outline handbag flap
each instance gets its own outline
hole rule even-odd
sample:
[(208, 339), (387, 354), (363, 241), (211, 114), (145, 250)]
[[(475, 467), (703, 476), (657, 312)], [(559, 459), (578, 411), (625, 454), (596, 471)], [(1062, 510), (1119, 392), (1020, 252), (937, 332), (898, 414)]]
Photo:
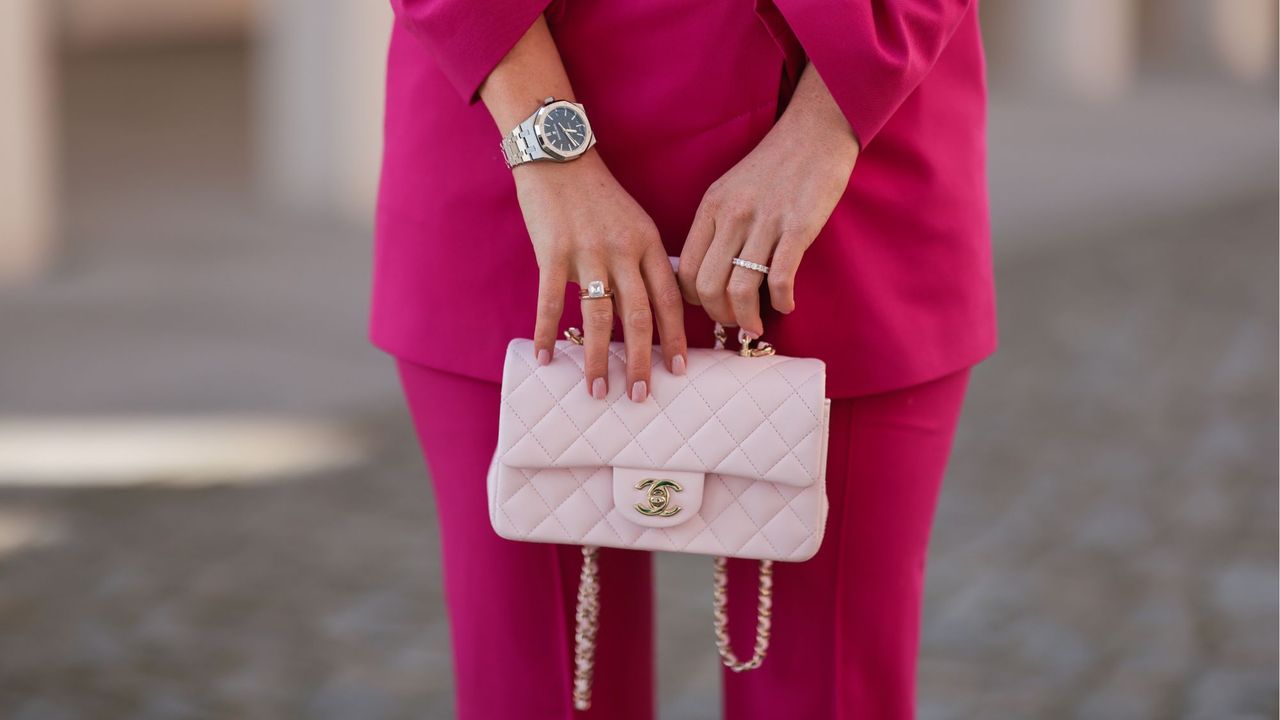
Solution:
[(625, 345), (611, 342), (607, 398), (599, 401), (589, 395), (584, 378), (584, 348), (567, 341), (557, 342), (552, 362), (544, 366), (536, 362), (531, 339), (515, 339), (508, 345), (503, 375), (497, 458), (504, 465), (526, 469), (599, 467), (603, 466), (717, 474), (763, 480), (800, 487), (815, 483), (822, 474), (824, 445), (825, 364), (817, 359), (780, 356), (743, 357), (730, 350), (689, 348), (686, 374), (678, 377), (665, 370), (659, 348), (653, 349), (650, 395), (642, 404), (633, 402), (626, 396)]

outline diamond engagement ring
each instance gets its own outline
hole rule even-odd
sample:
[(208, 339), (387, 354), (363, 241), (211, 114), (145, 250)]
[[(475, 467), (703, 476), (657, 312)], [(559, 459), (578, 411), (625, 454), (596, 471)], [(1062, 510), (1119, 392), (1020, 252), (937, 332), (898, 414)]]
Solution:
[(769, 271), (769, 266), (743, 259), (744, 258), (736, 257), (731, 260), (733, 265), (756, 271), (767, 275)]
[(614, 294), (612, 290), (606, 288), (603, 281), (595, 280), (589, 282), (585, 289), (580, 290), (580, 299), (593, 299), (610, 298)]

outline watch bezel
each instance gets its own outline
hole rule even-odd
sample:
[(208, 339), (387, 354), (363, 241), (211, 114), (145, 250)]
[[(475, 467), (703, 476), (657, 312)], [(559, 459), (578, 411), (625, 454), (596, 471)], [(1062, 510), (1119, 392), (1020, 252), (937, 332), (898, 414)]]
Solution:
[[(579, 157), (587, 151), (593, 145), (594, 133), (584, 108), (581, 104), (565, 100), (558, 100), (544, 105), (536, 112), (533, 127), (536, 138), (542, 151), (553, 160), (566, 161)], [(548, 114), (553, 110), (560, 107), (568, 107), (575, 111), (582, 119), (586, 132), (586, 137), (583, 143), (573, 151), (565, 152), (559, 150), (549, 143), (544, 136), (544, 123)]]

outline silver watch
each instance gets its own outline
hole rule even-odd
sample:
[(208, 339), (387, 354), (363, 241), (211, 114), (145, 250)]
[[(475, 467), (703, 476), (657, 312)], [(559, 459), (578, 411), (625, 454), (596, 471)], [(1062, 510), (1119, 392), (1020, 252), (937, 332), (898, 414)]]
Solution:
[(582, 105), (570, 101), (547, 98), (541, 107), (509, 133), (500, 144), (508, 168), (529, 162), (543, 160), (565, 162), (578, 158), (595, 144), (595, 137)]

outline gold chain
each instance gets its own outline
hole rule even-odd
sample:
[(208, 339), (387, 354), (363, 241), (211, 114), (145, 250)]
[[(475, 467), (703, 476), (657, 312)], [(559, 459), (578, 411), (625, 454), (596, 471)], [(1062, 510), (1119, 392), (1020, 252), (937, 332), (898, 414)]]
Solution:
[[(582, 550), (583, 561), (579, 581), (575, 617), (573, 700), (575, 709), (586, 712), (591, 706), (591, 691), (597, 635), (599, 626), (599, 606), (598, 547), (583, 545)], [(773, 564), (771, 560), (760, 560), (756, 638), (752, 659), (740, 663), (731, 649), (728, 631), (727, 598), (727, 559), (716, 556), (714, 570), (714, 627), (718, 651), (725, 666), (736, 672), (759, 668), (768, 649), (771, 623)], [(740, 353), (745, 356), (764, 356), (774, 354), (770, 344), (739, 337), (743, 347)], [(565, 338), (578, 345), (584, 344), (582, 334), (576, 327), (565, 331)], [(716, 348), (724, 348), (726, 331), (717, 323), (715, 328)]]
[(574, 707), (582, 712), (591, 707), (591, 686), (594, 667), (594, 659), (599, 621), (599, 580), (598, 575), (597, 546), (582, 546), (583, 561), (579, 581), (575, 618), (575, 652), (573, 690)]
[(760, 560), (759, 567), (756, 638), (752, 658), (745, 662), (739, 661), (731, 648), (728, 627), (727, 596), (727, 558), (717, 556), (714, 561), (714, 629), (717, 647), (724, 666), (735, 672), (740, 672), (757, 668), (762, 664), (769, 645), (771, 622), (773, 560)]

